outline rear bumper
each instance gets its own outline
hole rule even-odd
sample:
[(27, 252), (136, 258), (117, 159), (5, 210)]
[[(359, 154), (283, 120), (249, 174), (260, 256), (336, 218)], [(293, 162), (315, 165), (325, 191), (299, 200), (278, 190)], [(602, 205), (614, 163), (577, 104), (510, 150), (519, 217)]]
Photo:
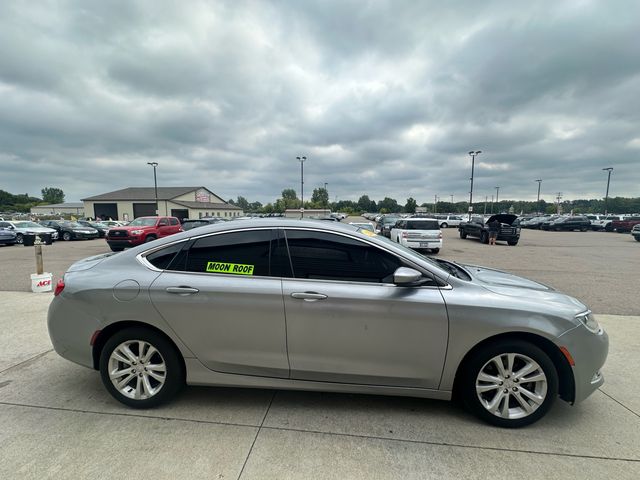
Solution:
[(443, 243), (441, 239), (436, 239), (414, 240), (409, 240), (401, 239), (401, 244), (406, 247), (414, 249), (431, 249), (442, 248)]

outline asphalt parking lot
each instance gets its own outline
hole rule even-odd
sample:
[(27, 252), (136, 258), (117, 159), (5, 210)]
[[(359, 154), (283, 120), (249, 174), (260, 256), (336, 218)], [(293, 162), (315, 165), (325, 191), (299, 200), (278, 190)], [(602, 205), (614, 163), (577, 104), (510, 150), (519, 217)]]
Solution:
[[(449, 402), (407, 398), (326, 393), (190, 387), (172, 404), (151, 410), (132, 410), (117, 403), (103, 388), (98, 373), (71, 363), (53, 353), (46, 329), (46, 310), (53, 295), (27, 293), (34, 264), (32, 249), (25, 247), (0, 247), (0, 326), (3, 332), (0, 341), (0, 478), (113, 478), (133, 476), (138, 478), (319, 479), (530, 478), (640, 478), (640, 377), (636, 367), (640, 362), (640, 315), (636, 294), (640, 278), (640, 244), (627, 235), (592, 232), (567, 233), (524, 231), (519, 246), (489, 246), (458, 238), (456, 229), (444, 231), (443, 258), (501, 268), (550, 284), (589, 303), (610, 335), (610, 353), (604, 369), (606, 384), (586, 401), (574, 407), (558, 401), (547, 417), (526, 429), (508, 430), (487, 426)], [(72, 261), (108, 250), (103, 239), (83, 242), (57, 243), (45, 249), (45, 270), (60, 276)]]
[[(476, 239), (460, 239), (456, 228), (443, 229), (444, 246), (439, 256), (456, 262), (483, 265), (504, 270), (533, 279), (554, 287), (583, 301), (596, 313), (624, 315), (640, 315), (640, 302), (636, 301), (640, 280), (640, 242), (635, 241), (631, 235), (606, 232), (550, 232), (535, 230), (523, 230), (520, 242), (517, 246), (511, 247), (502, 242), (493, 247), (479, 243)], [(30, 274), (35, 272), (35, 262), (33, 248), (15, 246), (11, 247), (0, 247), (0, 291), (30, 291)], [(103, 238), (89, 241), (59, 242), (43, 248), (45, 271), (53, 273), (58, 279), (70, 264), (84, 257), (110, 251)], [(367, 221), (361, 217), (350, 217), (342, 222)]]

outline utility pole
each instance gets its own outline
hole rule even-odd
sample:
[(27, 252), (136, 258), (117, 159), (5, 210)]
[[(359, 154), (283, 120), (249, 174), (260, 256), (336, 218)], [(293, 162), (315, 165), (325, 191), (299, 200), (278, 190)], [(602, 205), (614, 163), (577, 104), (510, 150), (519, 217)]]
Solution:
[(469, 199), (468, 218), (470, 222), (473, 209), (473, 191), (474, 171), (475, 157), (483, 152), (479, 151), (469, 151), (468, 153), (472, 158), (472, 168), (470, 182), (470, 195)]
[(438, 194), (434, 195), (434, 215), (437, 211), (437, 207), (438, 197), (437, 195)]
[(488, 196), (485, 196), (484, 209), (483, 215), (486, 215), (487, 206)]
[(606, 192), (605, 201), (605, 215), (607, 215), (608, 211), (608, 201), (609, 189), (611, 173), (613, 171), (613, 167), (602, 168), (603, 171), (608, 171), (608, 175)]
[(496, 191), (496, 201), (495, 199), (497, 209), (497, 213), (500, 213), (499, 208), (499, 192), (500, 186), (497, 186), (495, 187)]
[(538, 182), (537, 202), (537, 212), (540, 213), (540, 191), (542, 179), (537, 179), (534, 181)]
[(156, 169), (158, 166), (158, 162), (147, 162), (147, 164), (153, 167), (154, 180), (155, 202), (155, 214), (157, 215), (159, 214), (158, 199), (157, 182)]
[(296, 157), (299, 162), (300, 160), (301, 172), (301, 205), (300, 209), (301, 217), (302, 219), (304, 216), (304, 170), (303, 166), (305, 161), (307, 160), (307, 159), (306, 155), (301, 157)]
[(453, 207), (454, 201), (454, 194), (449, 195), (451, 196), (451, 203)]
[(328, 184), (327, 182), (324, 182), (324, 187), (326, 195), (326, 199), (325, 210), (329, 209), (328, 208), (329, 197), (328, 190), (327, 188)]
[(490, 212), (491, 216), (493, 214), (494, 202), (494, 196), (492, 193), (491, 198), (492, 196), (490, 207)]

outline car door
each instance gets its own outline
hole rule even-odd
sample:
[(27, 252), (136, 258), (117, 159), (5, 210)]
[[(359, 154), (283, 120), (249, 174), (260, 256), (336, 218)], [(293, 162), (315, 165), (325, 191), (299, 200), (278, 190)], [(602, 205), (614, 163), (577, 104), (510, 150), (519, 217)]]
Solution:
[(448, 317), (442, 296), (436, 283), (419, 287), (399, 287), (391, 283), (394, 271), (405, 263), (399, 257), (368, 242), (343, 234), (288, 228), (286, 234), (293, 272), (289, 278), (283, 278), (283, 290), (287, 324), (288, 350), (292, 379), (359, 384), (435, 388), (439, 385), (448, 339)]
[[(280, 273), (276, 272), (270, 262), (273, 234), (270, 228), (211, 234), (186, 243), (176, 255), (168, 266), (160, 265), (162, 272), (151, 286), (150, 293), (153, 304), (175, 332), (205, 366), (219, 372), (288, 378), (289, 372), (286, 345), (286, 332)], [(164, 261), (148, 256), (150, 263)]]
[(179, 233), (181, 230), (181, 226), (179, 220), (176, 218), (169, 218), (170, 231), (170, 235), (171, 234)]

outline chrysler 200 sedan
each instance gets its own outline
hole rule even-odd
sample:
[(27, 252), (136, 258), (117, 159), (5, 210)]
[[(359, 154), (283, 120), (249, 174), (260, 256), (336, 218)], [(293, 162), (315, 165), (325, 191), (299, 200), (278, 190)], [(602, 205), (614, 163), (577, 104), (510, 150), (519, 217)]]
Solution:
[(49, 333), (56, 352), (73, 362), (98, 370), (106, 388), (118, 401), (135, 408), (149, 408), (171, 399), (185, 384), (309, 390), (411, 396), (441, 399), (458, 398), (481, 419), (501, 427), (518, 427), (533, 423), (546, 414), (557, 397), (573, 404), (585, 399), (605, 381), (600, 371), (608, 353), (608, 337), (587, 307), (579, 301), (539, 283), (493, 269), (430, 259), (373, 233), (337, 223), (278, 219), (223, 223), (191, 230), (122, 252), (94, 256), (73, 264), (58, 284), (48, 314)]

